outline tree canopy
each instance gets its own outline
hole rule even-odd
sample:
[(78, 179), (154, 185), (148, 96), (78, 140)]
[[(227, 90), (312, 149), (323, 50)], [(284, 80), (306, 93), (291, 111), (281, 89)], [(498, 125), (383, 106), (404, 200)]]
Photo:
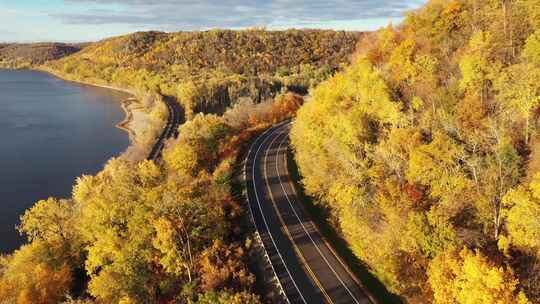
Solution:
[(540, 93), (537, 80), (540, 69), (537, 1), (454, 0), (450, 1), (432, 0), (420, 9), (409, 13), (402, 24), (384, 28), (364, 36), (360, 41), (352, 64), (312, 90), (310, 99), (299, 111), (291, 133), (292, 144), (306, 192), (331, 211), (336, 230), (341, 232), (353, 251), (389, 289), (410, 303), (514, 303), (540, 300), (538, 277), (531, 267), (539, 262), (535, 189), (537, 178), (528, 186), (522, 184), (535, 173), (528, 163), (538, 146), (537, 123)]

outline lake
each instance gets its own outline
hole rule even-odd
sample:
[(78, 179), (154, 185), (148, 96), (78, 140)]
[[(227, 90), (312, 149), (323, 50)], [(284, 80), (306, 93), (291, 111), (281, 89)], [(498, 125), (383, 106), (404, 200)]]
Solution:
[(128, 133), (115, 127), (117, 123), (123, 120), (125, 115), (121, 107), (121, 101), (127, 97), (125, 93), (67, 82), (45, 73), (33, 71), (12, 71), (0, 69), (0, 253), (7, 253), (17, 248), (24, 240), (15, 229), (21, 215), (37, 201), (53, 196), (65, 198), (70, 197), (75, 178), (83, 174), (94, 174), (101, 170), (108, 159), (123, 152), (129, 144)]

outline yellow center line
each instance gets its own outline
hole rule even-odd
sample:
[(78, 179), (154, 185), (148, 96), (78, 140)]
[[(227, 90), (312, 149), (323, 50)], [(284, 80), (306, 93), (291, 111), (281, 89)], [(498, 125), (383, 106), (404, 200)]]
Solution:
[[(247, 168), (247, 160), (251, 153), (251, 149), (256, 142), (257, 142), (259, 138), (264, 138), (258, 147), (255, 153), (253, 161), (252, 170), (252, 182), (255, 196), (257, 204), (259, 208), (263, 222), (268, 232), (268, 234), (276, 250), (278, 255), (282, 262), (292, 282), (299, 294), (303, 302), (307, 304), (307, 303), (302, 293), (298, 287), (287, 266), (285, 262), (270, 230), (262, 209), (262, 207), (258, 195), (255, 179), (255, 171), (257, 160), (258, 155), (261, 148), (264, 144), (271, 136), (264, 137), (267, 132), (273, 133), (276, 130), (268, 129), (252, 144), (248, 153), (248, 157), (246, 158), (245, 169)], [(285, 292), (282, 285), (280, 280), (271, 261), (270, 260), (270, 264), (273, 269), (277, 279), (278, 283), (281, 287), (282, 291), (284, 291), (287, 303), (290, 303), (288, 296)], [(262, 243), (266, 251), (266, 248), (263, 241)], [(248, 198), (249, 200), (249, 193)]]
[[(272, 202), (273, 207), (278, 216), (279, 220), (284, 228), (286, 235), (290, 239), (295, 251), (308, 271), (313, 280), (322, 292), (325, 298), (329, 303), (334, 304), (333, 300), (332, 300), (311, 268), (307, 262), (303, 254), (294, 241), (286, 224), (281, 214), (278, 209), (273, 195), (268, 181), (267, 168), (267, 158), (269, 150), (268, 148), (265, 153), (263, 169), (263, 174), (265, 179), (265, 183)], [(277, 135), (270, 143), (269, 147), (271, 147), (275, 140), (281, 136)]]
[[(356, 276), (349, 268), (326, 239), (322, 234), (317, 226), (313, 223), (312, 225), (321, 236), (322, 241), (324, 242), (326, 246), (331, 252), (334, 256), (351, 278), (364, 293), (369, 299), (372, 303), (377, 304), (380, 302), (372, 295), (370, 291), (365, 288), (365, 287)], [(294, 193), (296, 197), (299, 197), (296, 187), (290, 178), (287, 183)], [(283, 157), (285, 164), (288, 164), (287, 153), (284, 153), (284, 157)], [(286, 174), (290, 176), (288, 165), (285, 168)], [(307, 214), (307, 212), (302, 204), (299, 204), (300, 208), (302, 208)], [(282, 140), (280, 145), (286, 141), (287, 140)]]

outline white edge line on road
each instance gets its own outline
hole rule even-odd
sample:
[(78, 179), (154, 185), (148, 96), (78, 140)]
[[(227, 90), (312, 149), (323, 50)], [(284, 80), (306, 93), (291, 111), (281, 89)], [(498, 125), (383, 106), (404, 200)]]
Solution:
[[(270, 127), (257, 137), (250, 146), (250, 147), (244, 161), (244, 182), (247, 187), (247, 164), (252, 151), (253, 147), (257, 142), (261, 138), (273, 128)], [(246, 197), (248, 201), (248, 208), (250, 212), (251, 219), (256, 230), (260, 237), (260, 233), (258, 230), (257, 225), (255, 221), (254, 216), (249, 197), (249, 190), (246, 186)], [(269, 263), (280, 288), (288, 304), (290, 302), (278, 277), (275, 269), (270, 259), (269, 258)], [(269, 257), (266, 247), (263, 241), (261, 240), (262, 245), (267, 257)]]
[[(288, 195), (283, 185), (277, 159), (279, 158), (276, 155), (276, 168), (280, 185), (291, 208), (300, 225), (301, 225), (304, 231), (312, 242), (315, 247), (320, 255), (337, 278), (340, 282), (345, 288), (356, 303), (361, 304), (344, 282), (329, 262), (316, 243), (309, 232), (307, 230), (304, 224), (301, 220)], [(280, 150), (287, 137), (286, 135), (278, 146), (278, 150)]]
[[(262, 218), (271, 240), (287, 272), (304, 303), (308, 304), (302, 293), (298, 287), (287, 266), (276, 243), (270, 230), (260, 203), (256, 186), (255, 179), (255, 170), (257, 159), (260, 149), (268, 139), (270, 137), (267, 137), (260, 143), (254, 156), (252, 167), (252, 178), (253, 188), (258, 206), (261, 213)], [(252, 144), (248, 152), (244, 166), (244, 174), (247, 170), (247, 163), (251, 154), (251, 152), (256, 142), (266, 134), (269, 132), (272, 133), (281, 124), (279, 124), (274, 127), (271, 127), (258, 137)], [(291, 303), (283, 287), (275, 269), (271, 261), (270, 262), (271, 266), (288, 303)], [(249, 204), (250, 210), (251, 215), (255, 225), (256, 230), (258, 230), (253, 216), (253, 212), (251, 208), (251, 204)], [(249, 201), (249, 193), (247, 193), (248, 203)], [(262, 240), (263, 247), (265, 247), (264, 242)], [(247, 183), (247, 178), (245, 178), (245, 182)]]
[[(322, 239), (326, 246), (332, 253), (334, 256), (350, 276), (354, 280), (356, 284), (363, 292), (369, 299), (372, 304), (380, 304), (380, 301), (373, 296), (373, 295), (363, 284), (350, 269), (335, 250), (329, 242), (323, 236)], [(292, 181), (289, 181), (289, 185), (294, 193), (299, 197), (296, 189)], [(317, 225), (314, 223), (314, 228), (322, 235)], [(287, 164), (286, 170), (288, 175), (290, 175), (288, 168)], [(285, 161), (288, 162), (287, 157), (285, 153)], [(303, 208), (301, 204), (300, 203), (300, 208)]]
[[(268, 180), (267, 167), (268, 169), (267, 159), (270, 148), (274, 143), (282, 134), (278, 134), (278, 135), (274, 137), (265, 152), (263, 173), (265, 180), (266, 186), (270, 196), (272, 203), (274, 209), (280, 221), (284, 227), (286, 233), (299, 257), (305, 265), (305, 269), (310, 273), (308, 274), (317, 286), (321, 291), (324, 297), (330, 304), (334, 304), (334, 302), (322, 284), (320, 280), (311, 267), (307, 261), (304, 254), (295, 242), (283, 218), (275, 200)], [(282, 125), (279, 129), (281, 129)]]

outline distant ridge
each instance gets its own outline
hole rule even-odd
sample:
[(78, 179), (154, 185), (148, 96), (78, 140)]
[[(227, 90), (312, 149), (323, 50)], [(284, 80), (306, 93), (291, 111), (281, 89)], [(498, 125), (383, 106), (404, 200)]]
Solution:
[(75, 53), (79, 51), (84, 47), (88, 45), (87, 43), (72, 44), (60, 43), (2, 43), (0, 46), (0, 66), (14, 68), (20, 68), (29, 67), (33, 65), (39, 65), (51, 60), (56, 60)]

